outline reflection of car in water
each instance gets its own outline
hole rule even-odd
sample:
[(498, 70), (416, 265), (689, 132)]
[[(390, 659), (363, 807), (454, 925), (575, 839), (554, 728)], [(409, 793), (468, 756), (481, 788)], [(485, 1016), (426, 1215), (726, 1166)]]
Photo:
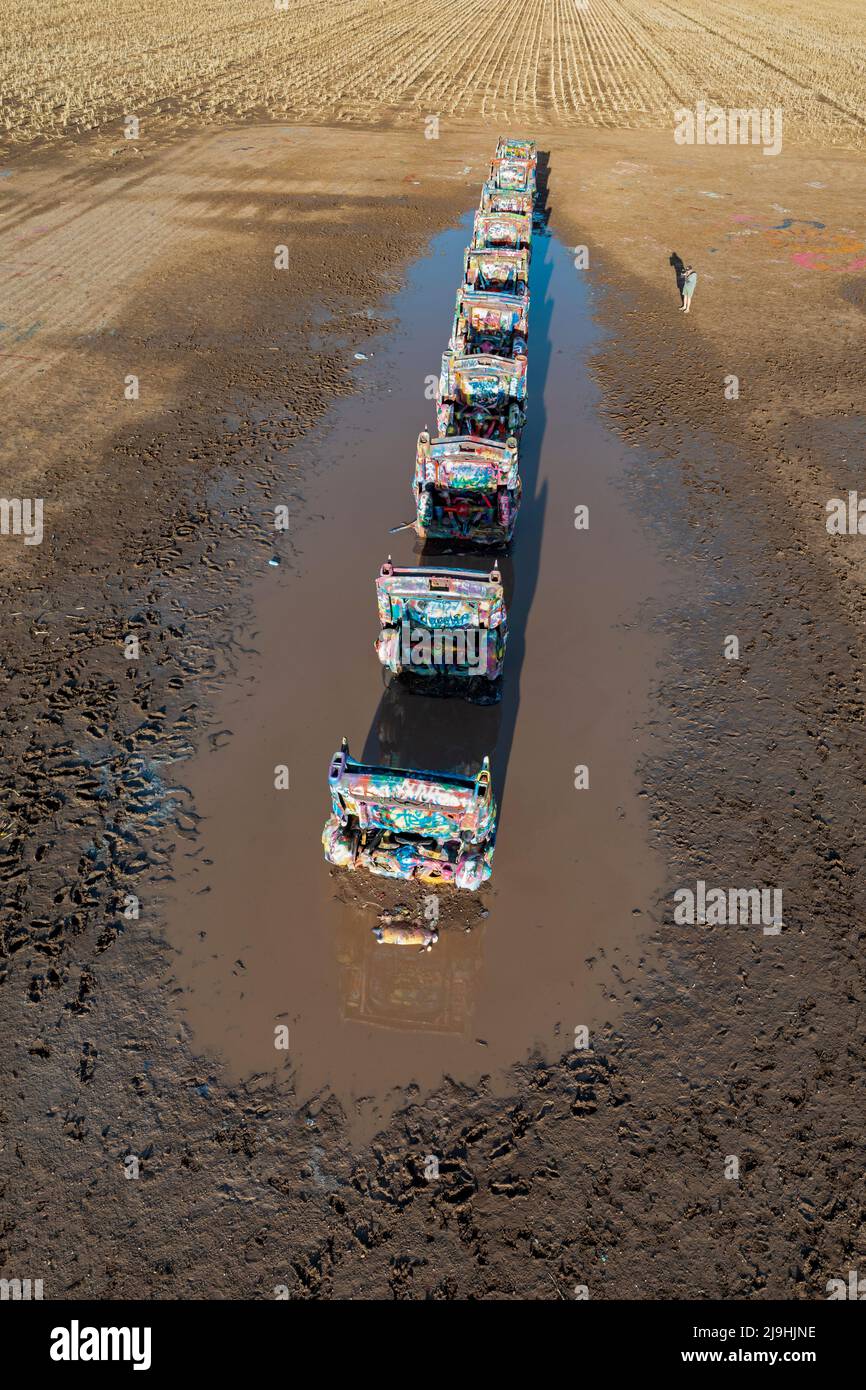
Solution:
[(486, 756), (474, 777), (370, 765), (352, 760), (345, 738), (330, 764), (328, 778), (333, 811), (323, 831), (324, 858), (336, 865), (396, 878), (417, 878), (430, 883), (451, 883), (458, 888), (475, 890), (490, 876), (496, 833), (496, 805), (492, 793), (489, 760)]
[(417, 518), (415, 528), (418, 537), (454, 542), (470, 542), (482, 545), (504, 545), (512, 538), (520, 503), (522, 487), (518, 469), (518, 443), (516, 437), (507, 437), (504, 442), (477, 438), (470, 433), (432, 440), (424, 430), (418, 440), (414, 485)]
[(495, 697), (502, 674), (507, 640), (507, 619), (502, 581), (497, 569), (487, 574), (472, 570), (434, 567), (397, 568), (389, 560), (382, 568), (376, 584), (380, 632), (375, 645), (381, 665), (395, 676), (418, 677), (422, 686), (436, 680), (446, 694), (455, 687), (471, 685), (471, 693)]
[[(496, 747), (501, 724), (502, 703), (472, 700), (464, 706), (463, 717), (455, 721), (447, 699), (424, 699), (420, 682), (408, 688), (403, 681), (392, 680), (383, 693), (364, 746), (364, 761), (394, 768), (435, 766), (451, 774), (472, 778), (483, 759), (485, 752)], [(418, 700), (424, 701), (419, 711)]]
[(479, 354), (513, 358), (527, 356), (529, 295), (515, 296), (503, 292), (471, 291), (462, 286), (457, 295), (449, 349), (457, 356)]
[(410, 950), (382, 949), (372, 933), (351, 922), (341, 930), (338, 945), (343, 1017), (379, 1027), (464, 1036), (472, 1025), (475, 982), (482, 963), (483, 930), (445, 934), (431, 953)]
[(491, 292), (504, 292), (519, 295), (527, 294), (529, 277), (529, 254), (527, 249), (500, 248), (494, 247), (481, 249), (467, 248), (465, 264), (464, 281), (467, 288)]

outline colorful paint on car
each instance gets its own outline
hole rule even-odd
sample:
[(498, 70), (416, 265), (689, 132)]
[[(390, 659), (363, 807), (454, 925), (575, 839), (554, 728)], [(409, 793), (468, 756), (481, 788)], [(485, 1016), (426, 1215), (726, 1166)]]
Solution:
[(500, 189), (488, 181), (483, 185), (479, 207), (479, 211), (490, 214), (515, 214), (532, 217), (534, 209), (535, 197), (531, 191), (522, 192), (514, 190)]
[(477, 353), (507, 357), (526, 357), (527, 350), (529, 294), (518, 296), (501, 293), (468, 290), (462, 286), (457, 294), (450, 344), (451, 351), (459, 356)]
[(536, 144), (532, 140), (503, 137), (498, 138), (494, 159), (516, 160), (525, 162), (531, 165), (533, 172), (536, 168), (537, 160)]
[(467, 288), (480, 291), (503, 292), (519, 295), (528, 293), (529, 273), (529, 253), (527, 249), (493, 248), (474, 249), (470, 247), (467, 251), (465, 264), (464, 283)]
[(322, 833), (325, 859), (338, 866), (367, 869), (374, 874), (403, 879), (416, 878), (428, 883), (451, 883), (459, 888), (475, 890), (490, 876), (496, 829), (496, 806), (492, 791), (489, 759), (485, 757), (475, 777), (367, 765), (352, 759), (345, 738), (330, 762), (328, 778), (333, 810)]
[(399, 568), (389, 560), (381, 569), (376, 585), (380, 632), (375, 645), (380, 663), (393, 674), (472, 682), (491, 693), (502, 674), (507, 640), (507, 618), (501, 574), (495, 569), (488, 574), (472, 570), (428, 567)]
[(532, 235), (532, 216), (508, 212), (496, 213), (479, 211), (475, 214), (472, 240), (470, 246), (471, 250), (478, 250), (498, 248), (530, 250)]
[(512, 436), (501, 442), (476, 438), (469, 435), (432, 439), (426, 430), (418, 436), (414, 485), (417, 518), (415, 529), (420, 538), (486, 546), (501, 546), (511, 541), (521, 500), (522, 487), (518, 465), (518, 440)]
[(470, 434), (484, 440), (504, 441), (510, 437), (519, 438), (525, 418), (527, 360), (525, 355), (509, 358), (488, 354), (458, 354), (447, 350), (443, 355), (437, 394), (437, 429), (439, 436)]
[[(436, 399), (436, 439), (426, 429), (418, 436), (414, 480), (417, 535), (462, 546), (507, 544), (511, 540), (521, 500), (519, 441), (525, 420), (528, 355), (529, 276), (536, 177), (536, 151), (532, 141), (500, 138), (474, 221), (471, 245), (467, 248), (463, 284), (458, 291), (449, 347), (443, 354)], [(423, 771), (359, 763), (351, 757), (345, 738), (328, 767), (331, 813), (321, 836), (328, 863), (390, 877), (477, 890), (491, 875), (497, 817), (488, 757), (474, 775)], [(389, 559), (376, 580), (380, 632), (374, 646), (381, 665), (396, 677), (479, 679), (495, 685), (501, 678), (507, 641), (507, 615), (500, 573), (444, 568), (396, 568)], [(431, 948), (436, 929), (390, 922), (375, 931), (378, 942)]]
[(493, 159), (490, 174), (490, 181), (495, 187), (503, 190), (536, 193), (536, 168), (535, 161), (500, 156)]

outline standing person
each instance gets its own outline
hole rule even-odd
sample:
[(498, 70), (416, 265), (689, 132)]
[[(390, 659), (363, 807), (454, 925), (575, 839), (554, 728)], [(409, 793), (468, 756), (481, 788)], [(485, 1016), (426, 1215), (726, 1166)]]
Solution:
[(683, 273), (682, 292), (683, 303), (681, 307), (681, 312), (688, 313), (690, 310), (691, 299), (695, 288), (697, 278), (697, 273), (690, 265), (685, 267)]

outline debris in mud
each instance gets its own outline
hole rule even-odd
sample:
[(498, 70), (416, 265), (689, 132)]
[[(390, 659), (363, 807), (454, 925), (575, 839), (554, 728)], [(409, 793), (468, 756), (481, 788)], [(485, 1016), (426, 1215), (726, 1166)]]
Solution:
[(377, 941), (381, 944), (412, 946), (424, 951), (430, 951), (432, 947), (438, 940), (438, 931), (434, 928), (427, 928), (420, 926), (408, 925), (402, 926), (390, 925), (374, 928), (373, 933)]
[(405, 904), (398, 904), (392, 911), (384, 910), (379, 913), (379, 924), (373, 928), (373, 935), (380, 944), (412, 945), (428, 952), (438, 940), (438, 931), (436, 927), (417, 921), (412, 921), (410, 910)]
[(379, 914), (379, 921), (384, 925), (390, 925), (396, 922), (404, 922), (410, 920), (410, 910), (408, 906), (402, 903), (397, 905), (391, 910), (383, 909)]

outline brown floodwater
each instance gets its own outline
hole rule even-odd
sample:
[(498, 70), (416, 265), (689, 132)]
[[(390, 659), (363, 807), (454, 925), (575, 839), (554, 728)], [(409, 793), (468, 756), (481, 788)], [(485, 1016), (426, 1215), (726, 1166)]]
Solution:
[[(425, 389), (446, 345), (470, 222), (436, 237), (362, 344), (358, 395), (339, 401), (302, 447), (302, 496), (292, 498), (290, 530), (275, 547), (283, 562), (255, 579), (255, 619), (242, 645), (250, 649), (222, 694), (218, 726), (228, 731), (183, 769), (202, 819), (197, 846), (179, 842), (175, 886), (164, 904), (182, 1001), (198, 1049), (211, 1055), (215, 1072), (235, 1078), (276, 1070), (290, 1074), (300, 1105), (329, 1087), (356, 1125), (369, 1130), (398, 1103), (408, 1082), (428, 1089), (445, 1075), (469, 1085), (537, 1051), (547, 1055), (571, 1047), (575, 1027), (616, 1021), (622, 992), (611, 970), (640, 957), (663, 876), (650, 842), (636, 768), (662, 638), (652, 625), (666, 583), (650, 537), (629, 503), (627, 476), (636, 459), (603, 424), (586, 360), (600, 333), (591, 316), (590, 285), (567, 249), (550, 236), (536, 237), (531, 276), (528, 423), (520, 450), (524, 497), (511, 553), (500, 559), (510, 606), (503, 700), (493, 707), (384, 688), (373, 646), (377, 631), (374, 578), (389, 552), (398, 564), (443, 562), (421, 552), (412, 530), (389, 536), (389, 527), (413, 516), (411, 482), (417, 431), (435, 420)], [(479, 896), (488, 915), (469, 931), (446, 929), (430, 953), (375, 942), (371, 879), (331, 869), (323, 860), (320, 836), (329, 808), (326, 768), (344, 733), (355, 756), (410, 767), (462, 771), (489, 753), (501, 812), (492, 879)], [(289, 1027), (289, 1051), (274, 1051), (277, 1024)], [(289, 767), (289, 790), (274, 789), (274, 768)], [(577, 506), (589, 506), (589, 530), (574, 528)], [(589, 790), (573, 786), (579, 763), (589, 767)], [(489, 556), (447, 561), (489, 569)]]

